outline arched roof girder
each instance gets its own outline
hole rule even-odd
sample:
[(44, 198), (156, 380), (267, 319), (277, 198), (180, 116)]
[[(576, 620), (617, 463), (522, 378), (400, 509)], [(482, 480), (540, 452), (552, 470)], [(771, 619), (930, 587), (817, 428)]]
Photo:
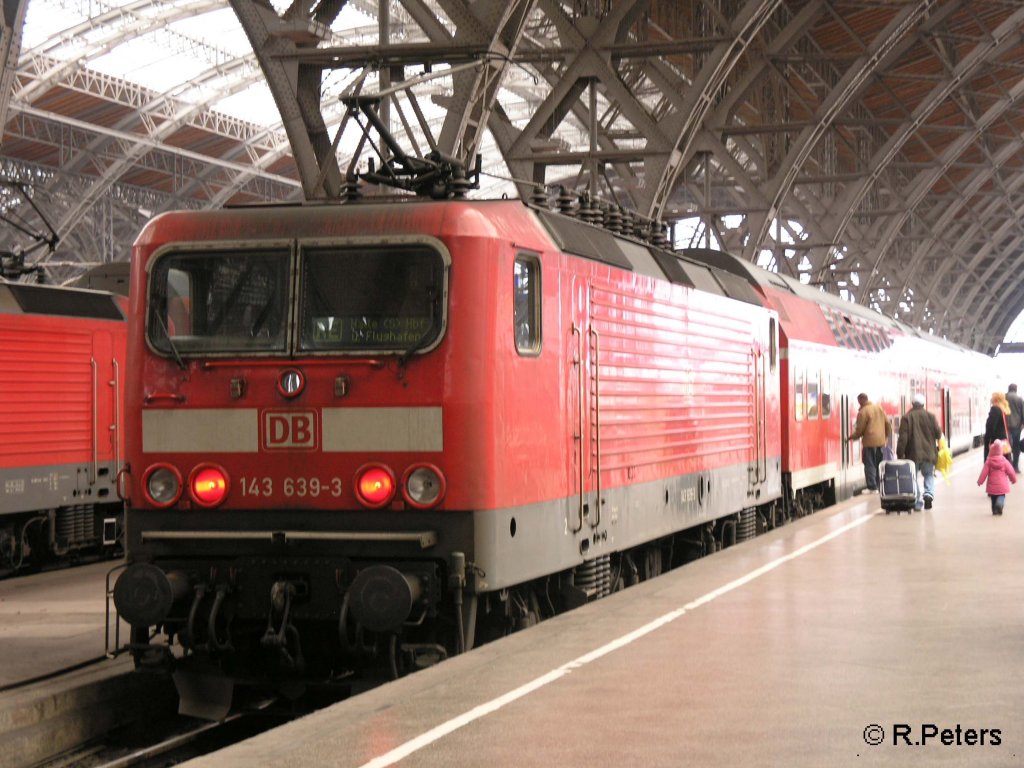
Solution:
[[(1010, 323), (1020, 313), (1020, 304), (1013, 305), (1008, 302), (1006, 292), (998, 293), (992, 289), (992, 280), (997, 270), (1004, 266), (996, 259), (992, 259), (984, 272), (976, 276), (975, 288), (971, 293), (977, 298), (981, 289), (986, 287), (990, 289), (972, 304), (965, 304), (972, 309), (970, 313), (974, 344), (991, 353), (1004, 335)], [(999, 250), (1007, 249), (1019, 252), (1024, 242), (1024, 234), (1019, 234), (1008, 242), (999, 244)]]
[[(1024, 281), (1017, 281), (1013, 286), (1007, 297), (1006, 306), (1017, 307), (1024, 306)], [(1002, 329), (1002, 333), (996, 343), (987, 349), (990, 353), (996, 352), (996, 346), (1004, 340), (1007, 331), (1018, 315), (1012, 313), (1012, 310), (1008, 310), (1008, 314), (1004, 315), (998, 327)]]
[[(1019, 312), (1019, 306), (1007, 302), (1006, 289), (1015, 287), (1018, 281), (994, 280), (998, 271), (1011, 275), (1021, 267), (1024, 232), (1019, 220), (1024, 214), (1024, 204), (1011, 205), (1007, 214), (1005, 204), (1003, 215), (997, 218), (993, 213), (981, 216), (981, 222), (969, 228), (976, 238), (964, 248), (970, 248), (975, 254), (964, 273), (958, 275), (948, 296), (947, 306), (954, 301), (961, 314), (972, 318), (966, 323), (973, 332), (983, 331), (988, 340), (988, 348), (995, 348), (994, 335), (1001, 337), (1009, 323)], [(1005, 324), (1000, 328), (993, 328), (990, 324), (1001, 315)], [(999, 258), (1002, 253), (1014, 254), (1008, 259)], [(1000, 201), (992, 201), (990, 208), (996, 207)], [(1022, 186), (1023, 180), (1015, 184), (1015, 189)], [(950, 312), (954, 308), (947, 308), (942, 315)], [(995, 227), (989, 226), (994, 218)], [(1013, 229), (1017, 234), (1011, 238)]]
[[(771, 208), (770, 194), (766, 184), (759, 184), (753, 177), (758, 173), (766, 179), (769, 173), (766, 160), (755, 145), (740, 136), (732, 137), (732, 141), (752, 163), (752, 167), (744, 167), (722, 142), (722, 135), (719, 129), (739, 119), (739, 111), (750, 102), (753, 89), (775, 73), (774, 60), (802, 40), (818, 18), (827, 9), (824, 2), (806, 3), (768, 42), (763, 41), (765, 50), (748, 52), (748, 67), (721, 97), (720, 101), (693, 139), (689, 156), (681, 159), (681, 169), (691, 165), (696, 155), (704, 151), (709, 152), (742, 186), (748, 205), (766, 211)], [(811, 215), (802, 201), (795, 204), (797, 214), (801, 216), (807, 230), (820, 238), (824, 236), (819, 216)], [(744, 227), (743, 237), (732, 237), (734, 251), (738, 253), (743, 250), (742, 240), (749, 235), (749, 220)], [(679, 184), (686, 182), (681, 170), (674, 184), (668, 191), (670, 198), (677, 193)], [(787, 260), (781, 260), (777, 265), (796, 276)], [(727, 239), (722, 232), (717, 232), (718, 239), (723, 242)], [(662, 211), (666, 210), (668, 202), (664, 201), (659, 205)], [(687, 108), (684, 103), (678, 113), (685, 115)], [(691, 193), (700, 200), (701, 194), (695, 189)], [(711, 206), (711, 201), (705, 200), (704, 205)], [(687, 130), (685, 125), (677, 130)]]
[[(595, 102), (584, 105), (581, 99), (591, 83), (598, 84), (605, 96), (646, 140), (646, 149), (634, 153), (639, 157), (666, 151), (668, 142), (658, 121), (624, 84), (620, 73), (613, 68), (611, 57), (603, 52), (615, 44), (636, 21), (636, 12), (643, 4), (635, 0), (614, 6), (609, 14), (601, 19), (588, 18), (585, 25), (573, 24), (562, 8), (548, 0), (539, 3), (558, 31), (564, 56), (564, 67), (558, 70), (538, 68), (552, 88), (536, 109), (525, 127), (516, 132), (511, 144), (502, 150), (509, 168), (529, 168), (529, 180), (540, 183), (544, 178), (544, 163), (532, 146), (535, 141), (550, 138), (554, 130), (568, 114), (573, 114), (591, 135), (590, 151), (578, 153), (563, 153), (563, 162), (595, 163), (589, 170), (593, 187), (601, 154), (605, 151), (614, 163), (619, 146), (606, 135), (594, 110)], [(619, 176), (628, 177), (631, 173), (624, 162)], [(628, 196), (636, 203), (633, 190), (623, 190)], [(530, 192), (520, 187), (521, 194)]]
[(701, 126), (714, 105), (715, 97), (745, 56), (749, 47), (781, 4), (781, 0), (747, 0), (730, 25), (731, 40), (717, 44), (687, 93), (686, 105), (680, 114), (684, 120), (668, 143), (669, 153), (656, 182), (647, 184), (650, 196), (641, 212), (656, 220), (662, 218), (666, 204), (692, 152), (692, 145)]
[(833, 123), (858, 94), (878, 68), (912, 44), (914, 30), (930, 9), (933, 0), (921, 0), (916, 4), (903, 8), (868, 46), (864, 53), (853, 66), (848, 69), (822, 102), (814, 119), (803, 129), (781, 165), (779, 173), (770, 185), (774, 190), (771, 206), (767, 212), (755, 215), (755, 224), (751, 227), (753, 235), (745, 249), (744, 256), (751, 260), (765, 241), (773, 218), (782, 210), (793, 189), (796, 178), (812, 151)]
[[(832, 212), (840, 217), (832, 238), (832, 242), (842, 242), (852, 219), (874, 185), (878, 183), (898, 157), (900, 151), (926, 121), (955, 91), (969, 74), (994, 57), (1001, 54), (1002, 47), (1008, 44), (1005, 38), (1002, 45), (983, 43), (975, 48), (956, 68), (952, 76), (935, 86), (931, 93), (914, 108), (909, 119), (893, 133), (867, 164), (867, 175), (858, 183), (850, 186), (831, 208)], [(932, 19), (932, 27), (939, 21), (937, 17)]]
[[(285, 34), (307, 20), (299, 18), (297, 12), (292, 19), (281, 19), (270, 6), (259, 5), (251, 0), (230, 0), (230, 4), (239, 20), (255, 52), (281, 116), (299, 172), (306, 199), (340, 198), (342, 181), (341, 174), (328, 132), (320, 111), (320, 70), (303, 70), (296, 61), (285, 60), (281, 56), (294, 52), (299, 46)], [(312, 44), (326, 38), (327, 30), (320, 21), (306, 31)]]
[[(28, 104), (37, 96), (58, 83), (73, 77), (76, 70), (89, 60), (108, 53), (119, 45), (139, 36), (140, 24), (145, 28), (164, 27), (177, 20), (222, 7), (216, 0), (188, 0), (180, 4), (164, 4), (164, 10), (154, 16), (139, 15), (138, 11), (151, 8), (154, 4), (143, 0), (127, 6), (110, 10), (71, 27), (42, 44), (22, 52), (19, 68), (27, 68), (38, 60), (44, 62), (44, 68), (34, 73), (31, 83), (15, 92), (14, 99)], [(59, 58), (55, 55), (65, 46), (73, 47), (76, 56), (66, 59)], [(81, 50), (84, 35), (92, 30), (101, 34), (87, 40), (85, 47)], [(114, 22), (124, 20), (124, 24), (115, 27)]]
[[(1023, 80), (1013, 90), (1008, 98), (991, 107), (977, 122), (973, 128), (956, 139), (943, 153), (938, 167), (924, 170), (907, 185), (913, 191), (906, 196), (907, 202), (903, 212), (891, 221), (880, 240), (860, 293), (865, 299), (876, 286), (879, 269), (882, 260), (914, 208), (921, 203), (937, 180), (942, 177), (963, 153), (973, 146), (986, 127), (999, 118), (1020, 96)], [(980, 44), (957, 66), (949, 79), (938, 86), (925, 103), (930, 113), (946, 100), (936, 98), (940, 93), (946, 97), (972, 73), (992, 58), (1019, 43), (1019, 32), (1024, 20), (1024, 9), (1020, 9), (994, 32), (992, 39)], [(927, 113), (910, 122), (917, 128)], [(895, 154), (886, 153), (888, 162), (892, 162)], [(911, 137), (905, 136), (902, 144)]]
[[(469, 16), (471, 10), (482, 16), (483, 24), (474, 24), (472, 33), (462, 31), (466, 25), (459, 24), (460, 34), (469, 34), (473, 41), (487, 47), (487, 51), (479, 67), (472, 71), (461, 72), (453, 77), (452, 107), (448, 111), (439, 136), (439, 145), (450, 157), (472, 159), (477, 154), (496, 101), (499, 89), (523, 40), (528, 18), (537, 0), (489, 0), (464, 9), (468, 12), (457, 17)], [(456, 4), (449, 1), (442, 4), (447, 9)]]
[(13, 86), (16, 65), (21, 53), (24, 22), (28, 0), (5, 0), (3, 7), (4, 12), (0, 26), (0, 82), (0, 126), (6, 125), (8, 118), (8, 106)]
[[(179, 129), (194, 122), (197, 117), (208, 112), (211, 106), (225, 98), (246, 89), (263, 77), (253, 55), (229, 58), (227, 52), (221, 52), (226, 61), (163, 93), (150, 97), (147, 101), (134, 103), (131, 115), (111, 127), (113, 132), (101, 132), (63, 165), (66, 172), (78, 173), (85, 162), (93, 162), (104, 146), (115, 141), (125, 149), (117, 154), (117, 159), (106, 166), (84, 196), (78, 197), (72, 207), (62, 215), (55, 228), (59, 237), (64, 238), (85, 216), (88, 211), (142, 155), (152, 150), (152, 141), (160, 145)], [(80, 66), (70, 70), (65, 67), (52, 67), (46, 81), (49, 88), (57, 83), (57, 73), (73, 78), (81, 74)], [(81, 57), (86, 61), (91, 57), (101, 55), (111, 48), (110, 38), (106, 39)], [(207, 90), (205, 98), (200, 101), (185, 102), (179, 98), (184, 92), (196, 90)], [(137, 135), (129, 128), (140, 122), (145, 128), (146, 142), (132, 139), (125, 143), (124, 137)], [(18, 101), (34, 92), (44, 92), (33, 83), (19, 94)], [(160, 22), (165, 25), (179, 17), (173, 13), (165, 13)], [(26, 54), (34, 62), (41, 60), (37, 49)], [(46, 262), (52, 254), (46, 254), (39, 261)], [(257, 153), (249, 151), (250, 159), (254, 161)]]
[[(58, 236), (62, 238), (79, 223), (92, 205), (113, 186), (130, 167), (144, 154), (149, 152), (150, 148), (138, 142), (133, 142), (121, 155), (119, 159), (106, 167), (90, 187), (87, 194), (79, 198), (76, 203), (62, 218), (55, 228)], [(172, 119), (159, 124), (145, 120), (145, 113), (139, 113), (147, 127), (149, 139), (159, 144), (172, 135), (181, 127), (187, 124), (193, 116), (205, 110), (213, 100), (212, 98), (196, 103), (178, 114)], [(237, 82), (238, 88), (248, 87), (250, 79)], [(171, 94), (165, 94), (158, 97), (158, 102), (165, 102)], [(40, 260), (45, 262), (49, 253)]]
[[(947, 315), (955, 308), (965, 310), (973, 305), (973, 300), (980, 287), (980, 283), (966, 293), (965, 284), (968, 278), (976, 276), (980, 264), (990, 256), (1003, 231), (1020, 227), (1020, 222), (1000, 216), (1001, 210), (1006, 208), (1007, 199), (993, 197), (983, 209), (968, 217), (969, 224), (948, 248), (950, 254), (971, 254), (969, 259), (943, 264), (926, 279), (921, 296), (922, 311), (925, 306), (932, 307), (939, 329), (945, 328)], [(962, 213), (969, 212), (971, 202), (980, 191), (998, 172), (999, 166), (1024, 148), (1024, 140), (1018, 139), (1000, 148), (987, 167), (976, 170), (951, 205), (944, 209), (941, 216), (930, 229), (935, 234), (919, 246), (909, 264), (908, 272), (914, 273), (928, 255), (928, 242), (945, 243), (944, 234), (958, 225)], [(939, 295), (938, 286), (952, 274), (956, 276), (951, 290), (946, 291), (946, 296)], [(966, 296), (967, 301), (954, 303), (944, 300), (947, 296)], [(1024, 177), (1016, 176), (1013, 183), (1016, 188), (1024, 184)], [(905, 292), (909, 285), (905, 279), (901, 291)]]
[[(997, 229), (993, 231), (991, 224), (993, 219), (1005, 205), (1006, 200), (992, 197), (981, 209), (966, 217), (967, 225), (962, 217), (965, 211), (970, 214), (970, 202), (997, 171), (997, 163), (1008, 159), (1024, 146), (1024, 141), (1015, 141), (1000, 149), (988, 167), (977, 169), (953, 203), (946, 207), (939, 219), (929, 229), (931, 236), (922, 241), (915, 254), (924, 260), (931, 244), (947, 247), (947, 254), (956, 259), (957, 263), (932, 271), (924, 284), (922, 295), (923, 302), (936, 307), (934, 313), (941, 329), (945, 317), (955, 305), (949, 302), (942, 302), (941, 308), (936, 306), (943, 297), (939, 294), (939, 284), (944, 280), (954, 277), (953, 289), (945, 293), (960, 296), (965, 283), (972, 275), (975, 268), (990, 255), (988, 251), (993, 242), (985, 238), (987, 233), (996, 233), (1004, 227), (1016, 226), (1012, 221), (997, 222)], [(959, 225), (963, 229), (953, 238), (945, 236), (947, 232), (953, 232)], [(921, 263), (915, 259), (910, 259), (910, 265)], [(979, 241), (983, 243), (982, 247), (976, 247)]]
[[(1008, 92), (1008, 96), (995, 104), (979, 117), (971, 130), (960, 135), (942, 152), (936, 167), (927, 169), (918, 174), (908, 185), (905, 206), (902, 212), (892, 218), (883, 231), (872, 267), (864, 286), (862, 295), (867, 296), (877, 287), (879, 267), (882, 259), (894, 242), (913, 213), (926, 199), (934, 184), (953, 167), (963, 154), (969, 151), (984, 133), (985, 129), (996, 120), (1024, 95), (1024, 79), (1022, 79)], [(901, 289), (906, 290), (905, 281)]]
[[(243, 91), (263, 78), (253, 56), (235, 58), (215, 68), (207, 70), (191, 80), (180, 84), (162, 93), (150, 95), (145, 101), (133, 105), (132, 114), (112, 126), (116, 130), (124, 131), (141, 122), (144, 126), (149, 139), (160, 142), (180, 128), (197, 122), (195, 118), (205, 113), (218, 101)], [(85, 158), (99, 149), (99, 142), (105, 141), (102, 135), (95, 143), (87, 146), (64, 165), (68, 171), (77, 172)], [(208, 91), (206, 97), (199, 101), (186, 101), (181, 98), (186, 92), (199, 89)]]

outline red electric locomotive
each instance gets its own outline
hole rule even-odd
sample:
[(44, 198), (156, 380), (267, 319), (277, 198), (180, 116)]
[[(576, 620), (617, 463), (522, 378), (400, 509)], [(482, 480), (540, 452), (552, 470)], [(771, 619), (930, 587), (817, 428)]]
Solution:
[(405, 201), (164, 214), (147, 225), (134, 246), (127, 439), (130, 470), (129, 565), (114, 587), (117, 610), (133, 625), (136, 653), (145, 655), (151, 626), (180, 642), (192, 659), (215, 661), (229, 677), (273, 673), (322, 679), (383, 659), (395, 673), (473, 646), (478, 634), (499, 634), (662, 570), (678, 532), (745, 510), (745, 521), (781, 497), (778, 322), (750, 284), (720, 270), (518, 201)]
[(122, 508), (114, 488), (122, 453), (122, 388), (127, 332), (125, 300), (108, 293), (20, 283), (0, 282), (0, 492), (0, 573), (12, 573), (22, 567), (117, 547)]

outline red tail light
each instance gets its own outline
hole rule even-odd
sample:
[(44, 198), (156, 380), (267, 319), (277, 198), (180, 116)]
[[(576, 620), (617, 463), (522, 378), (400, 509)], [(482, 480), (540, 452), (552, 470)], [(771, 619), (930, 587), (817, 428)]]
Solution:
[(365, 465), (356, 471), (355, 482), (355, 489), (357, 497), (364, 506), (375, 508), (383, 507), (389, 503), (395, 495), (396, 485), (394, 474), (386, 466), (373, 464), (375, 465)]
[(213, 507), (222, 503), (227, 496), (229, 485), (228, 477), (223, 469), (215, 465), (199, 465), (193, 470), (189, 483), (191, 494), (196, 503), (205, 507)]

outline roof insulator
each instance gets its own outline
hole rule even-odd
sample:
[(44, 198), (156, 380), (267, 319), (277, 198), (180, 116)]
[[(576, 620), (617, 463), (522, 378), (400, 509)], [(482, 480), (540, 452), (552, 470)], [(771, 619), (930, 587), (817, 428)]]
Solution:
[(558, 211), (567, 216), (575, 216), (574, 205), (576, 201), (575, 195), (571, 192), (566, 190), (565, 187), (560, 187), (561, 191), (556, 200)]
[(455, 167), (452, 172), (452, 178), (449, 184), (451, 194), (454, 199), (465, 199), (469, 190), (473, 188), (472, 184), (466, 177), (465, 171), (460, 167)]
[(605, 216), (605, 228), (613, 232), (618, 233), (622, 231), (622, 211), (618, 206), (610, 205)]

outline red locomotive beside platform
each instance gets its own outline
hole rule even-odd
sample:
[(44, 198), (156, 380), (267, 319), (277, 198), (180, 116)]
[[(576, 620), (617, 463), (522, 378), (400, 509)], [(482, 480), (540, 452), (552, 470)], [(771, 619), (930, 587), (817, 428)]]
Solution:
[[(639, 580), (863, 485), (859, 462), (842, 439), (853, 421), (847, 405), (860, 388), (874, 392), (886, 380), (886, 403), (895, 415), (914, 390), (955, 393), (966, 375), (972, 395), (987, 385), (972, 354), (917, 335), (913, 330), (722, 254), (682, 253), (517, 201), (370, 201), (360, 203), (174, 213), (155, 217), (140, 234), (133, 251), (126, 432), (129, 475), (128, 564), (113, 590), (116, 608), (133, 627), (133, 649), (140, 661), (158, 656), (237, 679), (339, 680), (366, 666), (383, 666), (398, 675)], [(842, 308), (850, 318), (882, 327), (888, 344), (858, 349), (831, 327), (827, 318)], [(977, 430), (950, 410), (950, 435)], [(911, 370), (922, 354), (951, 368)]]
[(20, 568), (119, 547), (122, 506), (115, 487), (123, 449), (121, 429), (127, 302), (110, 293), (19, 283), (0, 282), (0, 521), (0, 573), (12, 573)]

